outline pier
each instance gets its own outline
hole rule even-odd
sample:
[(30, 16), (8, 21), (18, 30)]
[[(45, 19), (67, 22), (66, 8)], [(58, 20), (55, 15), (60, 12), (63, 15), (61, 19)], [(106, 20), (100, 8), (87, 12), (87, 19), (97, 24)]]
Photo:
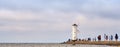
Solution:
[(116, 46), (120, 46), (120, 41), (74, 41), (76, 42), (70, 41), (68, 41), (63, 44), (74, 44), (72, 43), (79, 44), (83, 44), (96, 45), (105, 45)]

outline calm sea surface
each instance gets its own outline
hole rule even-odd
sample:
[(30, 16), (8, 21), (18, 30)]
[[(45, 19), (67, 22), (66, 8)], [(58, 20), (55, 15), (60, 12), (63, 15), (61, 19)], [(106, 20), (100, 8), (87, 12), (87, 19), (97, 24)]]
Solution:
[(43, 43), (0, 43), (0, 47), (119, 47), (117, 46), (113, 46), (101, 45), (87, 45), (79, 44), (75, 45), (67, 44), (59, 44), (47, 43), (49, 44)]

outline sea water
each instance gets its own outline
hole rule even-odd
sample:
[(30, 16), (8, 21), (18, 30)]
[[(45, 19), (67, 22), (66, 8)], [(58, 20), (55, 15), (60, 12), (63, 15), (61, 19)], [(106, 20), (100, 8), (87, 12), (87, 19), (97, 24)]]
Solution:
[(70, 44), (63, 44), (51, 43), (0, 43), (0, 47), (119, 47), (117, 46), (113, 46), (101, 45), (88, 45), (78, 44), (74, 45)]

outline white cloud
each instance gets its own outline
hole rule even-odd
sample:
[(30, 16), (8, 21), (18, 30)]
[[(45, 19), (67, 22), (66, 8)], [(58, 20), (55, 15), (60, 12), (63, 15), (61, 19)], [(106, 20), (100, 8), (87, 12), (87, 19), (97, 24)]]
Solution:
[[(71, 25), (70, 21), (72, 17), (72, 15), (73, 15), (75, 14), (70, 15), (68, 12), (67, 14), (60, 12), (52, 12), (51, 14), (51, 11), (49, 12), (50, 11), (40, 12), (35, 13), (30, 11), (20, 11), (8, 10), (2, 9), (4, 10), (0, 10), (0, 18), (4, 24), (4, 22), (8, 22), (7, 23), (2, 25), (1, 27), (0, 25), (0, 29), (1, 29), (4, 31), (22, 31), (20, 32), (29, 31), (66, 31), (66, 29), (68, 29)], [(7, 30), (3, 30), (5, 29), (7, 29)]]
[[(74, 13), (62, 13), (64, 12), (50, 10), (42, 12), (37, 12), (35, 13), (31, 11), (18, 11), (10, 10), (2, 9), (4, 10), (0, 10), (0, 17), (3, 21), (3, 22), (8, 20), (9, 22), (13, 21), (12, 23), (8, 23), (3, 26), (1, 26), (1, 29), (6, 29), (18, 31), (28, 31), (33, 30), (31, 31), (40, 30), (46, 31), (50, 30), (55, 31), (53, 30), (57, 31), (61, 31), (70, 30), (71, 28), (71, 26), (74, 19), (74, 22), (79, 22), (81, 26), (81, 28), (83, 28), (89, 30), (99, 29), (106, 30), (113, 28), (113, 27), (118, 28), (120, 25), (120, 20), (111, 19), (107, 18), (103, 18), (98, 16), (94, 16), (93, 14), (93, 16), (86, 14), (76, 13), (72, 12)], [(76, 19), (74, 18), (77, 17)], [(46, 30), (47, 29), (49, 30)]]
[[(30, 32), (34, 33), (35, 32), (34, 36), (35, 35), (39, 35), (43, 34), (40, 36), (40, 40), (42, 38), (43, 40), (47, 38), (49, 39), (50, 38), (59, 37), (52, 34), (56, 34), (59, 35), (59, 36), (63, 35), (63, 39), (64, 38), (64, 34), (67, 34), (69, 33), (67, 32), (71, 32), (71, 25), (75, 22), (79, 22), (80, 24), (80, 32), (81, 37), (92, 36), (90, 35), (94, 36), (100, 34), (107, 33), (112, 34), (119, 33), (120, 35), (120, 29), (119, 11), (120, 9), (119, 5), (119, 1), (113, 0), (115, 1), (109, 0), (84, 0), (79, 1), (77, 0), (73, 1), (71, 0), (67, 1), (63, 0), (57, 1), (50, 1), (50, 2), (46, 0), (42, 1), (35, 0), (33, 1), (34, 0), (27, 1), (29, 0), (24, 1), (26, 0), (13, 0), (9, 2), (10, 1), (4, 0), (5, 1), (0, 0), (0, 30), (2, 34), (2, 31), (7, 32), (7, 31), (11, 31), (12, 33), (10, 34), (17, 32), (22, 32), (26, 35), (20, 36), (22, 35), (18, 36), (17, 34), (19, 34), (19, 33), (15, 34), (18, 39), (25, 40), (23, 38), (27, 38), (27, 36), (26, 34), (28, 34), (32, 36), (32, 35), (28, 33), (32, 33)], [(62, 32), (63, 34), (57, 34), (58, 32)], [(45, 36), (45, 38), (43, 37), (42, 36)], [(107, 18), (110, 17), (112, 18)], [(21, 36), (21, 37), (20, 39), (19, 37), (20, 37)], [(46, 33), (47, 31), (47, 35)], [(31, 36), (30, 38), (32, 38)], [(119, 19), (116, 19), (117, 18)], [(55, 37), (52, 37), (53, 36)], [(14, 37), (13, 38), (14, 40)]]
[[(94, 16), (94, 17), (91, 16), (91, 17), (87, 17), (88, 15), (86, 16), (86, 15), (81, 15), (77, 17), (78, 22), (80, 22), (81, 25), (87, 27), (95, 29), (94, 28), (107, 28), (107, 27), (120, 26), (120, 20), (116, 20), (117, 19), (103, 18), (98, 16)], [(91, 17), (93, 17), (91, 18)]]
[(33, 13), (28, 11), (27, 12), (21, 11), (7, 10), (2, 9), (1, 11), (0, 9), (0, 18), (2, 19), (15, 20), (19, 20), (17, 21), (22, 20), (31, 20), (39, 17), (40, 18), (43, 16), (37, 16)]

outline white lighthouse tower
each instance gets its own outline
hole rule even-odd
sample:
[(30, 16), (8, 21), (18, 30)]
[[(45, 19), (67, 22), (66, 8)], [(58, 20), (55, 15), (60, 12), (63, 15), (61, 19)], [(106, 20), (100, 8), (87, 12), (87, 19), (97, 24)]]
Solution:
[(77, 27), (78, 25), (77, 24), (73, 24), (72, 27), (72, 40), (75, 41), (77, 40), (77, 30), (78, 32)]

